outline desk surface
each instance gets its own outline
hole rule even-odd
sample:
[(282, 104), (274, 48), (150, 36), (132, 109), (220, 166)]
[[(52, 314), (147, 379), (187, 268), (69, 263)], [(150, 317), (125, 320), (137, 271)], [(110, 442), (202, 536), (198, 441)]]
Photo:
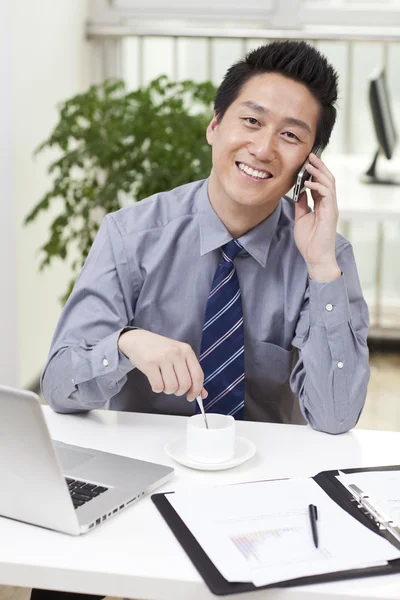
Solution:
[[(383, 220), (400, 220), (400, 185), (365, 184), (360, 181), (360, 177), (367, 169), (371, 161), (371, 157), (359, 155), (343, 155), (327, 154), (323, 159), (329, 169), (335, 177), (338, 204), (341, 220), (370, 220), (374, 221)], [(400, 161), (396, 159), (391, 161), (382, 161), (378, 163), (378, 173), (383, 177), (385, 173), (393, 175), (397, 171), (400, 180)]]
[[(204, 600), (213, 597), (149, 498), (145, 497), (88, 534), (77, 538), (6, 519), (0, 517), (0, 584), (35, 587), (158, 600)], [(204, 486), (281, 477), (311, 476), (322, 470), (392, 464), (400, 464), (400, 433), (356, 430), (337, 437), (313, 431), (305, 426), (237, 422), (238, 434), (252, 439), (257, 447), (257, 454), (245, 464), (231, 470), (216, 472), (195, 471), (176, 464), (164, 452), (165, 443), (185, 433), (186, 418), (105, 411), (96, 411), (81, 415), (58, 415), (45, 406), (44, 412), (53, 437), (66, 442), (171, 465), (176, 469), (176, 476), (159, 491), (165, 491), (191, 486)], [(388, 577), (369, 578), (281, 590), (262, 590), (234, 597), (255, 600), (262, 597), (271, 600), (358, 599), (400, 599), (400, 574)]]

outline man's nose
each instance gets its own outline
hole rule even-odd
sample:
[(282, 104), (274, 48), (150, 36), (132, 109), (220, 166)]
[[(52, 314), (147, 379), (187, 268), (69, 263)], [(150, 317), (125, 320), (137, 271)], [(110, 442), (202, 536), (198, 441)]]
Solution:
[(253, 139), (249, 149), (251, 154), (261, 162), (271, 162), (276, 156), (276, 139), (274, 133), (269, 131), (258, 131), (257, 136)]

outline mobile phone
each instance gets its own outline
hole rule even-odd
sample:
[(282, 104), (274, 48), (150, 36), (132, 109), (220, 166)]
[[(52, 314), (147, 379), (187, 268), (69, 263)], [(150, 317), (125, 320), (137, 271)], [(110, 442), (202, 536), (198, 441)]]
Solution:
[[(306, 166), (309, 162), (309, 156), (303, 164), (297, 176), (296, 182), (294, 188), (292, 200), (297, 203), (300, 199), (300, 195), (306, 190), (305, 181), (310, 180), (311, 182), (312, 178), (310, 173), (306, 170)], [(321, 151), (320, 147), (316, 147), (311, 151), (319, 157), (321, 156)]]

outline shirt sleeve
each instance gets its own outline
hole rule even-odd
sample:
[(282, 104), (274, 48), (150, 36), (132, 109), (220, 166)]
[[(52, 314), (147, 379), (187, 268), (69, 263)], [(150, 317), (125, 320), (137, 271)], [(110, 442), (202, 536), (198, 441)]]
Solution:
[(101, 408), (120, 390), (126, 381), (128, 372), (134, 368), (130, 361), (118, 350), (118, 339), (122, 332), (128, 329), (133, 329), (133, 307), (138, 294), (139, 284), (135, 279), (135, 271), (126, 259), (122, 237), (112, 215), (107, 215), (104, 219), (74, 289), (63, 310), (53, 338), (47, 363), (44, 370), (41, 381), (42, 392), (47, 402), (58, 412), (69, 413)]
[(362, 293), (351, 244), (347, 243), (340, 250), (336, 257), (343, 276), (332, 282), (324, 284), (310, 280), (292, 345), (298, 349), (299, 357), (292, 372), (290, 381), (292, 389), (299, 399), (301, 411), (309, 424), (315, 429), (334, 434), (346, 432), (356, 425), (365, 402), (370, 372), (368, 361), (367, 335), (369, 322), (368, 309)]

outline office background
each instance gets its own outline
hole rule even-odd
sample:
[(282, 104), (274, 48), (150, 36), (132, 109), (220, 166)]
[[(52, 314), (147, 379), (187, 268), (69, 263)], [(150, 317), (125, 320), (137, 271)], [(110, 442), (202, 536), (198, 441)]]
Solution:
[[(76, 0), (0, 0), (0, 70), (1, 76), (0, 111), (0, 247), (1, 267), (0, 304), (0, 381), (4, 384), (33, 387), (44, 364), (52, 335), (61, 309), (60, 299), (70, 278), (69, 266), (60, 260), (45, 271), (38, 273), (39, 258), (36, 252), (47, 237), (50, 222), (57, 212), (55, 208), (28, 227), (23, 225), (24, 218), (50, 187), (51, 181), (46, 171), (55, 154), (48, 150), (33, 160), (33, 151), (47, 137), (57, 121), (57, 104), (109, 76), (122, 76), (131, 90), (164, 72), (174, 78), (210, 79), (217, 85), (227, 66), (245, 51), (257, 45), (256, 32), (261, 29), (281, 31), (283, 36), (298, 30), (298, 37), (309, 39), (325, 52), (340, 72), (339, 118), (326, 158), (329, 166), (329, 153), (364, 154), (366, 168), (377, 146), (367, 100), (368, 77), (375, 67), (386, 66), (395, 120), (400, 121), (400, 0), (248, 0), (244, 3), (227, 0)], [(359, 427), (400, 430), (400, 352), (398, 345), (400, 320), (400, 220), (380, 223), (358, 221), (339, 228), (350, 237), (354, 246), (363, 288), (374, 319), (376, 288), (375, 266), (380, 242), (382, 251), (381, 272), (383, 311), (379, 335), (370, 340), (370, 346), (386, 350), (371, 355), (372, 375), (367, 404)], [(0, 587), (0, 600), (26, 600), (28, 590)], [(203, 35), (192, 38), (195, 29)]]
[[(224, 0), (183, 3), (178, 0), (97, 0), (1, 0), (0, 5), (0, 69), (3, 84), (0, 96), (0, 180), (1, 190), (0, 251), (2, 259), (2, 279), (0, 299), (0, 380), (4, 384), (33, 387), (45, 362), (50, 342), (61, 309), (60, 300), (70, 278), (69, 266), (61, 260), (39, 274), (38, 249), (47, 237), (49, 224), (57, 212), (56, 207), (29, 226), (22, 225), (26, 215), (50, 187), (51, 180), (46, 171), (55, 154), (48, 150), (33, 159), (33, 151), (47, 137), (57, 121), (57, 104), (109, 76), (119, 76), (125, 79), (128, 89), (134, 89), (163, 73), (174, 79), (190, 78), (200, 81), (209, 79), (218, 85), (226, 69), (235, 59), (267, 38), (290, 36), (308, 40), (322, 50), (340, 72), (339, 119), (325, 157), (329, 167), (329, 154), (362, 154), (367, 168), (377, 145), (367, 100), (368, 78), (374, 69), (385, 65), (395, 120), (400, 118), (400, 0), (320, 0), (249, 0), (245, 3)], [(348, 235), (354, 246), (363, 289), (374, 321), (376, 288), (375, 267), (379, 242), (382, 253), (381, 270), (382, 313), (372, 345), (377, 346), (383, 336), (396, 348), (400, 334), (400, 221), (388, 220), (382, 223), (368, 222), (340, 223), (340, 231)], [(381, 416), (386, 410), (387, 428), (400, 428), (400, 411), (397, 400), (400, 364), (396, 353), (371, 358), (374, 369), (370, 393), (382, 394), (382, 384), (387, 386), (386, 404), (371, 412), (361, 424), (366, 427), (383, 427)]]

